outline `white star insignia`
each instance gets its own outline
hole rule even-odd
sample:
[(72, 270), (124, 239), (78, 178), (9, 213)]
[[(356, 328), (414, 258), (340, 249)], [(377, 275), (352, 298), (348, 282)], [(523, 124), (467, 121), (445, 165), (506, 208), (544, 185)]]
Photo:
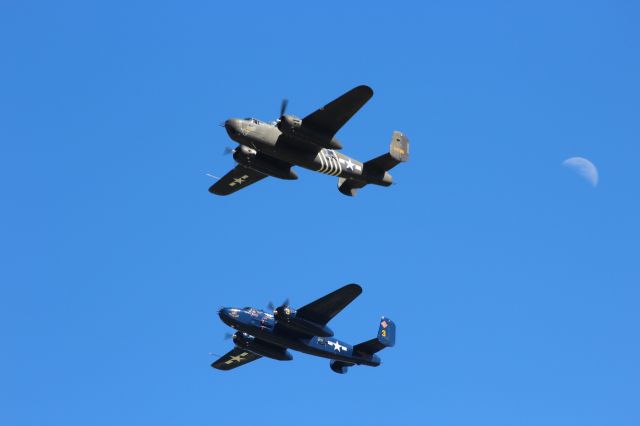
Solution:
[(352, 159), (347, 159), (346, 162), (346, 168), (350, 170), (354, 170), (355, 168), (355, 164), (350, 160)]
[(342, 346), (338, 341), (333, 342), (329, 341), (327, 343), (334, 348), (335, 351), (340, 352), (341, 350), (342, 349), (346, 350), (346, 347)]

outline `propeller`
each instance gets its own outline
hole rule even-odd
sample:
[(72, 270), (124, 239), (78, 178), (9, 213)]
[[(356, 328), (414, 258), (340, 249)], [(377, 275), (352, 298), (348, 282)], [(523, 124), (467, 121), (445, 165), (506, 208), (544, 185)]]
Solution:
[(268, 309), (272, 311), (275, 311), (277, 308), (282, 307), (288, 307), (290, 302), (289, 303), (289, 298), (286, 298), (284, 302), (279, 306), (277, 307), (270, 301), (267, 306)]
[(281, 103), (280, 116), (281, 118), (285, 114), (288, 103), (288, 99), (284, 98)]
[(228, 340), (232, 338), (234, 334), (226, 332), (224, 336), (224, 340)]
[(233, 148), (226, 146), (224, 149), (223, 155), (227, 155), (235, 153), (236, 150)]

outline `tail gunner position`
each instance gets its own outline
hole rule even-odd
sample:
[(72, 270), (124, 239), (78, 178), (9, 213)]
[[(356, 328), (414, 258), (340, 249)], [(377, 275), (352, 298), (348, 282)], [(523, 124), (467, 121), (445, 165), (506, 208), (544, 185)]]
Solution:
[(356, 365), (379, 366), (381, 361), (376, 352), (395, 344), (395, 323), (384, 316), (380, 321), (377, 337), (353, 346), (343, 341), (333, 337), (333, 332), (326, 324), (362, 292), (362, 288), (356, 284), (349, 284), (297, 310), (289, 307), (287, 301), (270, 313), (253, 308), (222, 308), (218, 313), (223, 322), (238, 331), (232, 336), (236, 347), (213, 363), (212, 367), (221, 370), (230, 370), (265, 356), (277, 360), (291, 360), (292, 356), (288, 348), (312, 355), (330, 359), (330, 367), (334, 372), (342, 374), (347, 373), (347, 368)]
[(282, 103), (280, 118), (273, 123), (267, 123), (251, 118), (226, 120), (224, 126), (232, 140), (240, 144), (233, 152), (233, 158), (239, 164), (209, 189), (211, 193), (219, 195), (229, 195), (268, 176), (290, 180), (299, 178), (291, 166), (297, 165), (318, 172), (338, 177), (338, 188), (344, 195), (354, 196), (357, 190), (368, 184), (387, 186), (392, 185), (392, 176), (387, 172), (399, 163), (409, 161), (409, 143), (407, 137), (399, 131), (393, 132), (389, 152), (369, 161), (363, 163), (338, 152), (343, 146), (334, 136), (339, 130), (373, 95), (372, 89), (362, 84), (302, 119), (291, 115), (285, 115), (287, 100)]

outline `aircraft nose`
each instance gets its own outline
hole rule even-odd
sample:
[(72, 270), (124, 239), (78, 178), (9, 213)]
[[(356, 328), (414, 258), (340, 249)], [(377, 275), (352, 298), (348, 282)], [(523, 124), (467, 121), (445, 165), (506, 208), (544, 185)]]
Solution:
[(240, 132), (240, 129), (241, 125), (240, 120), (236, 119), (229, 119), (225, 121), (224, 126), (228, 133), (232, 136)]
[(238, 318), (238, 316), (237, 309), (224, 307), (218, 311), (218, 314), (220, 318), (224, 323), (228, 325), (233, 326), (233, 324), (237, 322)]
[(223, 320), (229, 316), (229, 308), (223, 308), (220, 308), (218, 312), (219, 317)]

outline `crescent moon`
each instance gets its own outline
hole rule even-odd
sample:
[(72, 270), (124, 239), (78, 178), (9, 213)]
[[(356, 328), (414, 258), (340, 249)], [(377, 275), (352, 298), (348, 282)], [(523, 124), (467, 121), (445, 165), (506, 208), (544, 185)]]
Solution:
[(592, 162), (585, 158), (581, 157), (572, 157), (565, 160), (562, 164), (566, 167), (571, 169), (584, 178), (594, 187), (596, 187), (598, 183), (599, 178), (598, 171), (596, 167)]

